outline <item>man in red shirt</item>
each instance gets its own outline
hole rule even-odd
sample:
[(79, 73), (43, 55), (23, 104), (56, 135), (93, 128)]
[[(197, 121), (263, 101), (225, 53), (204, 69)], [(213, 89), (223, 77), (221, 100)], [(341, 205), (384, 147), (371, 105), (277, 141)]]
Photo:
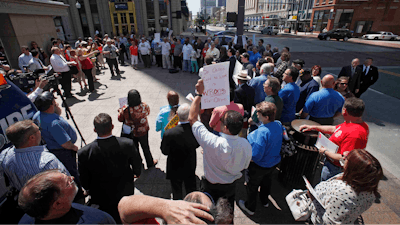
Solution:
[(239, 112), (243, 117), (244, 115), (244, 108), (242, 104), (238, 104), (234, 103), (234, 98), (235, 94), (233, 89), (231, 89), (230, 92), (230, 104), (225, 106), (220, 106), (213, 109), (211, 118), (209, 124), (212, 129), (213, 129), (215, 134), (219, 135), (219, 132), (221, 132), (221, 118), (224, 117), (225, 113), (230, 110), (233, 110)]
[(326, 159), (321, 174), (321, 181), (324, 181), (342, 172), (342, 167), (339, 161), (347, 156), (349, 152), (355, 149), (362, 149), (366, 148), (369, 132), (369, 127), (361, 118), (365, 108), (364, 102), (360, 99), (354, 97), (346, 99), (346, 100), (343, 106), (342, 112), (345, 122), (336, 126), (316, 126), (304, 125), (300, 127), (303, 132), (313, 130), (332, 135), (329, 140), (339, 146), (337, 153), (329, 152), (326, 148), (322, 147), (318, 151), (325, 155)]
[(138, 48), (135, 41), (131, 41), (132, 44), (129, 49), (130, 49), (131, 59), (131, 64), (134, 69), (137, 69), (138, 61)]

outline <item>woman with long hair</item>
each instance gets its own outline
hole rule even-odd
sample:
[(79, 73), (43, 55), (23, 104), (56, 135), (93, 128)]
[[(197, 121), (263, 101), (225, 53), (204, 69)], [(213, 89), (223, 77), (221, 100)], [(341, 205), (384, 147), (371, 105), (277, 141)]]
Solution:
[(321, 81), (321, 76), (322, 70), (321, 66), (317, 65), (314, 65), (311, 70), (311, 72), (313, 79), (317, 81), (321, 89), (322, 86)]
[[(70, 61), (75, 61), (77, 63), (76, 66), (78, 70), (78, 74), (76, 74), (76, 77), (79, 84), (81, 88), (81, 92), (83, 90), (83, 86), (84, 87), (87, 88), (88, 86), (85, 79), (85, 75), (83, 73), (81, 64), (77, 56), (76, 50), (72, 49), (74, 50), (70, 50)], [(83, 81), (84, 85), (84, 86), (82, 84)]]
[(167, 98), (169, 105), (161, 107), (156, 119), (156, 132), (161, 131), (161, 138), (162, 138), (165, 131), (164, 129), (169, 122), (176, 114), (176, 112), (179, 106), (179, 96), (177, 92), (173, 91), (169, 91), (167, 95)]
[(151, 153), (148, 140), (148, 136), (149, 126), (147, 117), (150, 113), (150, 109), (148, 105), (144, 102), (142, 102), (140, 94), (137, 90), (133, 89), (128, 92), (127, 101), (128, 105), (118, 109), (118, 121), (123, 122), (127, 126), (131, 127), (131, 133), (126, 135), (121, 135), (132, 139), (134, 143), (137, 150), (139, 150), (139, 142), (146, 160), (147, 167), (148, 169), (155, 166), (158, 162), (158, 160), (154, 160)]
[(78, 55), (78, 60), (80, 61), (82, 70), (83, 72), (86, 76), (88, 80), (89, 86), (89, 90), (90, 92), (94, 92), (95, 90), (92, 73), (92, 70), (94, 66), (91, 60), (89, 59), (95, 54), (99, 52), (97, 51), (93, 51), (90, 53), (86, 55), (83, 55), (83, 50), (79, 48), (77, 53)]
[(383, 171), (380, 163), (374, 156), (364, 149), (354, 149), (346, 156), (341, 160), (344, 168), (343, 172), (328, 180), (320, 183), (314, 188), (317, 196), (324, 205), (325, 209), (320, 205), (320, 203), (311, 196), (312, 202), (310, 206), (312, 223), (317, 224), (353, 224), (360, 215), (371, 207), (377, 196), (379, 196), (378, 189), (378, 185), (383, 176)]

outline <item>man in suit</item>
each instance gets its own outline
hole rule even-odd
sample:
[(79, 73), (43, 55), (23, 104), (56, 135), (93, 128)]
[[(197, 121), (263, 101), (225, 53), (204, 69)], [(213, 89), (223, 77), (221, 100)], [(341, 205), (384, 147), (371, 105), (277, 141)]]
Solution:
[(372, 58), (367, 58), (364, 62), (364, 64), (362, 65), (357, 66), (355, 74), (356, 72), (358, 76), (354, 94), (358, 98), (371, 86), (378, 80), (379, 76), (378, 68), (374, 66), (372, 66), (373, 60)]
[(180, 122), (176, 127), (166, 130), (163, 137), (161, 145), (161, 150), (163, 154), (168, 156), (166, 178), (170, 180), (174, 200), (182, 200), (185, 195), (182, 192), (182, 184), (185, 183), (186, 194), (197, 190), (196, 183), (196, 177), (195, 173), (196, 167), (196, 149), (199, 145), (192, 132), (188, 119), (190, 107), (189, 104), (185, 103), (178, 107), (177, 113)]
[(358, 58), (356, 58), (352, 60), (351, 65), (346, 66), (342, 67), (342, 68), (338, 76), (339, 77), (345, 76), (349, 78), (349, 86), (348, 84), (349, 90), (353, 93), (355, 93), (355, 87), (357, 79), (355, 76), (356, 69), (360, 62)]
[(84, 147), (78, 151), (78, 160), (80, 176), (82, 182), (82, 186), (87, 190), (91, 196), (91, 203), (99, 205), (99, 209), (109, 213), (119, 225), (121, 222), (118, 211), (118, 203), (123, 196), (134, 195), (134, 178), (139, 177), (141, 173), (142, 165), (142, 160), (132, 140), (124, 137), (116, 137), (112, 135), (113, 126), (111, 117), (107, 114), (101, 113), (94, 118), (94, 130), (98, 135), (97, 139)]
[[(238, 80), (238, 88), (233, 92), (235, 93), (234, 102), (242, 104), (244, 108), (244, 117), (248, 119), (251, 115), (251, 111), (252, 107), (254, 104), (255, 95), (255, 91), (253, 87), (248, 86), (247, 81), (251, 80), (251, 77), (247, 75), (247, 70), (243, 70), (238, 74), (233, 76)], [(244, 122), (243, 126), (242, 131), (239, 136), (246, 138), (247, 137), (247, 133), (248, 123)]]
[(229, 80), (230, 88), (233, 88), (233, 90), (236, 86), (235, 82), (233, 80), (233, 73), (235, 68), (236, 62), (235, 53), (233, 49), (231, 48), (230, 47), (227, 51), (227, 54), (229, 58), (228, 60), (230, 64), (229, 65)]

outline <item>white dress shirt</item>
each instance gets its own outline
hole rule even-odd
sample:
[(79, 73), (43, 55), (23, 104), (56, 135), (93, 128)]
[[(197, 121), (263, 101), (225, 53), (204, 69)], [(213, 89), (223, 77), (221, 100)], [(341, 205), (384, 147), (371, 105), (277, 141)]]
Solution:
[(169, 55), (171, 49), (171, 45), (167, 42), (161, 42), (162, 51), (162, 55)]
[(30, 55), (26, 55), (25, 53), (22, 53), (18, 58), (18, 64), (20, 69), (24, 72), (26, 72), (24, 68), (28, 66), (30, 61), (33, 57), (31, 53), (28, 54)]
[(365, 74), (366, 76), (368, 74), (370, 67), (371, 66), (367, 66), (363, 65), (363, 71)]
[(197, 121), (193, 124), (192, 129), (193, 134), (200, 145), (203, 149), (203, 154), (204, 174), (206, 178), (210, 183), (229, 184), (242, 177), (241, 171), (248, 167), (252, 157), (252, 148), (247, 140), (236, 135), (228, 135), (221, 133), (221, 137), (209, 132), (202, 122)]
[(56, 54), (52, 54), (52, 56), (50, 58), (50, 62), (53, 68), (54, 72), (59, 72), (57, 73), (64, 72), (68, 72), (70, 69), (68, 65), (66, 60), (61, 56)]
[(193, 49), (193, 47), (189, 44), (185, 45), (187, 44), (183, 45), (182, 53), (183, 55), (183, 60), (190, 60), (190, 55)]

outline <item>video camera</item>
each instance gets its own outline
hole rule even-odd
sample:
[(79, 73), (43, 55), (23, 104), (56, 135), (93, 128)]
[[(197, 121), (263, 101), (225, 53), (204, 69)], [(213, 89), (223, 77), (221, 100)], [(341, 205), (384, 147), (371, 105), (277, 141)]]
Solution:
[(44, 90), (48, 90), (53, 87), (53, 88), (58, 86), (57, 81), (58, 78), (54, 72), (52, 75), (46, 74), (44, 69), (38, 69), (33, 72), (24, 73), (20, 73), (16, 70), (10, 72), (6, 75), (8, 79), (14, 83), (17, 86), (24, 92), (27, 93), (31, 92), (31, 88), (35, 88), (35, 81), (41, 77), (41, 79), (45, 79), (49, 81), (49, 83), (45, 86)]

